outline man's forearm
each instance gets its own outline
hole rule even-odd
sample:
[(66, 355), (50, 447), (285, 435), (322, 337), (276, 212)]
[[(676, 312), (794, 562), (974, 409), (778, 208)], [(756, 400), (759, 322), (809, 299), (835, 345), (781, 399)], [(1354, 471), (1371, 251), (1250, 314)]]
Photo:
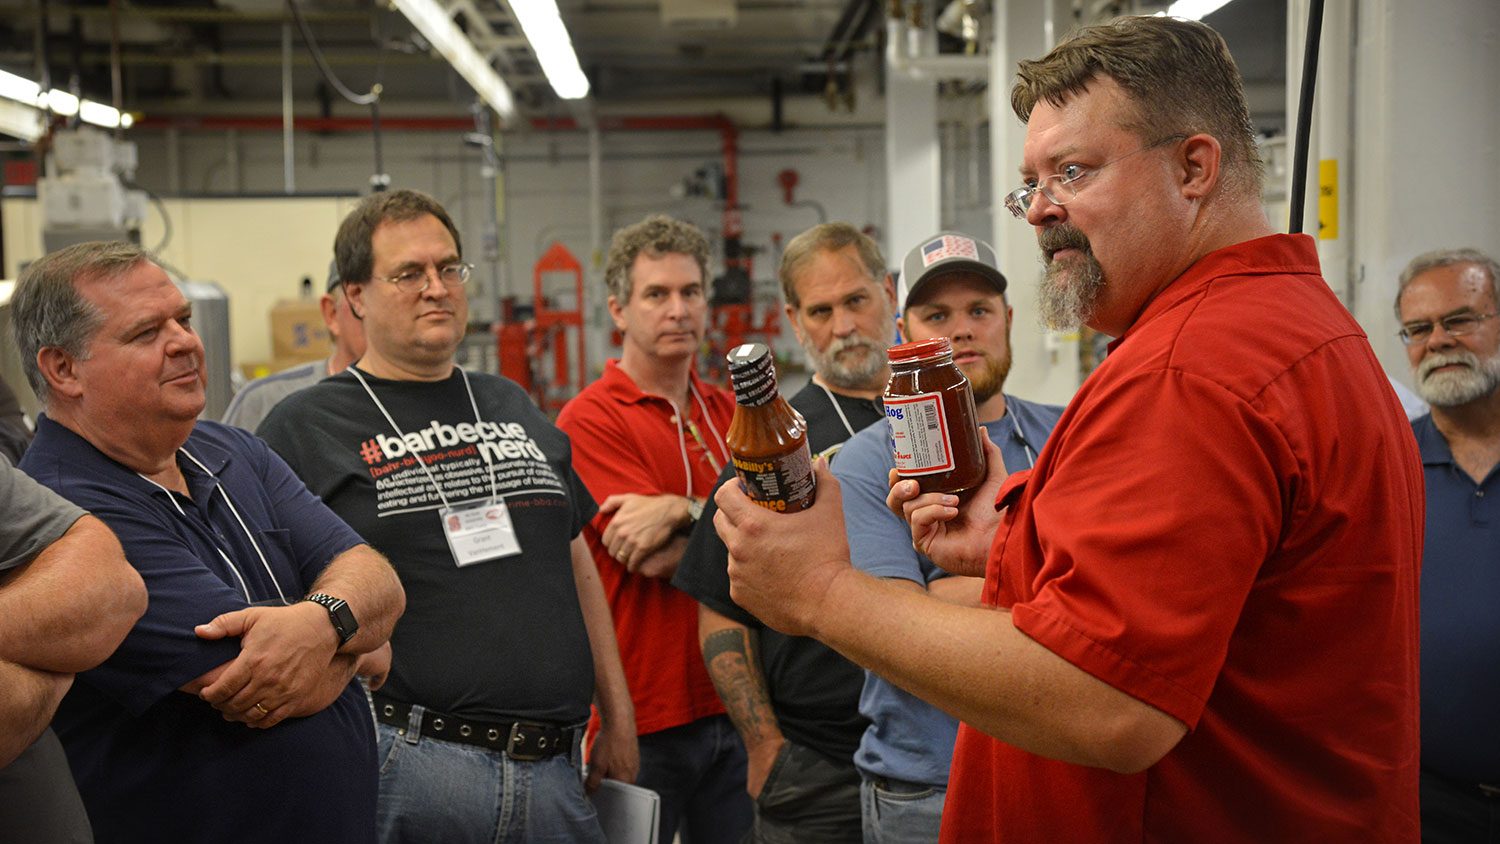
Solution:
[(580, 536), (570, 542), (570, 559), (582, 614), (589, 640), (595, 677), (595, 699), (602, 720), (615, 724), (628, 724), (630, 731), (634, 731), (634, 709), (624, 672), (611, 615), (592, 556), (584, 539)]
[(649, 577), (662, 578), (669, 580), (674, 576), (689, 542), (689, 536), (680, 533), (673, 535), (667, 543), (641, 560), (632, 570)]
[(699, 641), (707, 671), (730, 718), (749, 751), (768, 741), (780, 742), (783, 737), (770, 702), (768, 689), (758, 660), (758, 636), (746, 627), (700, 604), (699, 609)]
[(71, 674), (35, 670), (12, 662), (0, 661), (0, 688), (6, 690), (0, 696), (0, 769), (9, 764), (37, 739), (50, 723), (57, 706), (72, 682)]
[(344, 600), (349, 606), (359, 624), (359, 631), (350, 641), (339, 649), (340, 653), (359, 654), (373, 651), (387, 642), (396, 622), (405, 610), (405, 595), (399, 579), (387, 560), (367, 545), (360, 545), (346, 551), (334, 558), (320, 575), (310, 591), (325, 593)]
[(96, 666), (112, 653), (146, 609), (147, 597), (142, 579), (128, 563), (114, 534), (98, 519), (86, 515), (34, 559), (0, 582), (0, 659), (49, 672), (76, 673)]
[(1181, 739), (1187, 728), (1180, 721), (1112, 687), (1059, 657), (1014, 627), (1009, 612), (991, 608), (969, 608), (935, 600), (912, 589), (846, 569), (819, 599), (814, 635), (850, 659), (965, 722), (1013, 746), (1053, 759), (1125, 772), (1140, 770), (1156, 761)]

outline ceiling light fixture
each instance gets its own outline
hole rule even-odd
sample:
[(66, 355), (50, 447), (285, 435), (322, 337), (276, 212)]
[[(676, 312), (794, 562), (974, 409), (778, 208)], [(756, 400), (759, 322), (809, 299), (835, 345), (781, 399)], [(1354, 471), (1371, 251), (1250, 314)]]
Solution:
[(432, 46), (465, 80), (484, 101), (499, 114), (502, 120), (508, 122), (516, 116), (516, 107), (510, 90), (488, 62), (482, 58), (467, 36), (459, 30), (447, 12), (432, 0), (393, 0), (394, 4)]
[(511, 0), (510, 6), (556, 95), (563, 99), (581, 99), (589, 95), (590, 85), (580, 66), (567, 29), (561, 17), (555, 0)]
[(1175, 0), (1164, 13), (1157, 14), (1190, 20), (1199, 21), (1228, 3), (1231, 0)]
[(42, 94), (38, 84), (21, 76), (0, 70), (0, 96), (36, 109), (49, 109), (55, 113), (70, 117), (76, 114), (85, 122), (105, 128), (130, 127), (133, 123), (133, 117), (110, 106), (90, 100), (83, 100), (68, 92), (56, 88)]

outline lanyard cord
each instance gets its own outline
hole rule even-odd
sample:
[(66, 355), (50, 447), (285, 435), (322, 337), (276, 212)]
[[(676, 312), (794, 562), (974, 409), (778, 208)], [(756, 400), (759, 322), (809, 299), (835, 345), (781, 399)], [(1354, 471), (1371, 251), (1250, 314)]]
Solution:
[(1024, 452), (1028, 461), (1028, 468), (1034, 468), (1035, 464), (1035, 457), (1034, 452), (1023, 433), (1018, 421), (1016, 414), (1007, 407), (1007, 414), (1011, 419), (1013, 426), (1015, 439), (1022, 444)]
[[(726, 462), (729, 458), (727, 445), (722, 434), (717, 430), (705, 401), (690, 379), (689, 384), (690, 392), (697, 403), (703, 418), (719, 447), (720, 455)], [(690, 430), (709, 456), (710, 464), (714, 469), (716, 476), (721, 471), (723, 463), (715, 460), (714, 456), (708, 446), (702, 440), (689, 418)]]
[[(359, 382), (393, 430), (404, 440), (405, 435), (372, 390), (357, 367), (352, 366), (348, 369)], [(418, 464), (430, 480), (445, 508), (452, 506), (424, 458), (414, 451)], [(492, 498), (498, 498), (496, 482), (490, 457), (481, 446), (478, 450), (485, 463), (491, 486)], [(471, 405), (474, 411), (476, 424), (482, 423), (472, 391), (465, 371), (459, 368)]]
[(853, 437), (856, 432), (852, 427), (834, 394), (824, 385), (818, 384), (829, 400), (849, 435)]
[[(215, 488), (221, 493), (235, 519), (250, 542), (283, 603), (288, 603), (287, 598), (256, 539), (249, 529), (222, 483), (212, 472), (184, 447), (180, 447), (178, 451), (185, 456), (202, 471), (215, 482)], [(223, 548), (214, 543), (216, 549), (238, 581), (248, 603), (254, 603), (243, 576)], [(137, 473), (140, 477), (163, 491), (181, 516), (186, 519), (186, 513), (169, 490), (160, 484), (143, 474)]]

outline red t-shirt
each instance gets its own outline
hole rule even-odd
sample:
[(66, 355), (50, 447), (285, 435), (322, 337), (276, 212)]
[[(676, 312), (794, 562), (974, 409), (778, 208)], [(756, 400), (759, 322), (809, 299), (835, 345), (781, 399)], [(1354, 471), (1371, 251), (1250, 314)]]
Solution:
[(1010, 609), (1017, 628), (1080, 669), (1188, 724), (1187, 736), (1156, 765), (1134, 776), (1054, 761), (1015, 749), (964, 725), (957, 743), (942, 830), (944, 842), (1415, 842), (1418, 838), (1418, 655), (1417, 592), (1424, 512), (1421, 468), (1409, 427), (1364, 334), (1322, 280), (1310, 237), (1277, 235), (1221, 249), (1204, 257), (1154, 299), (1072, 400), (1030, 474), (1009, 479), (996, 504), (1009, 504), (989, 557), (984, 600)]
[[(679, 429), (676, 408), (665, 398), (645, 394), (612, 359), (600, 379), (588, 386), (562, 409), (557, 423), (571, 438), (573, 466), (599, 504), (614, 493), (669, 494), (705, 498), (712, 494), (719, 471), (729, 460), (724, 440), (735, 405), (732, 394), (691, 376), (694, 397), (688, 419)], [(629, 573), (604, 547), (600, 539), (611, 518), (599, 514), (582, 531), (597, 565), (612, 614), (625, 673), (636, 711), (638, 733), (644, 735), (725, 712), (703, 664), (697, 636), (697, 602), (665, 580)]]

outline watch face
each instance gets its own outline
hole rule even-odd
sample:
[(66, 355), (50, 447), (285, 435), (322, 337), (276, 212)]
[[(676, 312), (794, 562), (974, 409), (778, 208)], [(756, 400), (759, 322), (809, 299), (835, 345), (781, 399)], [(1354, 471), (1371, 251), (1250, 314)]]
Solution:
[(334, 623), (340, 634), (341, 642), (345, 643), (355, 635), (358, 629), (358, 624), (352, 612), (345, 601), (340, 600), (335, 608), (330, 610)]

